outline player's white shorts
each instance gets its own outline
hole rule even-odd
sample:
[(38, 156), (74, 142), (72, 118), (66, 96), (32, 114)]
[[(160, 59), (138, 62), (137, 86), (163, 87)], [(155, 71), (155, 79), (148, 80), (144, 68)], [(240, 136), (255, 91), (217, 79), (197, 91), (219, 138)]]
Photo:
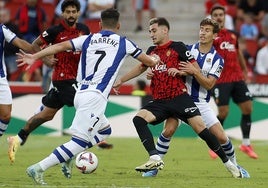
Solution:
[(70, 128), (72, 134), (87, 141), (94, 143), (94, 137), (98, 131), (108, 126), (109, 124), (108, 120), (104, 115), (107, 104), (107, 99), (99, 93), (96, 91), (89, 90), (85, 90), (81, 91), (79, 89), (76, 93), (74, 100), (74, 106), (76, 110), (75, 116), (73, 120), (72, 124)]
[(204, 101), (205, 102), (195, 102), (196, 106), (198, 107), (201, 114), (203, 120), (205, 124), (208, 129), (213, 125), (214, 125), (219, 122), (218, 118), (217, 118), (216, 114), (212, 108), (210, 107), (209, 103), (208, 103)]
[(4, 78), (0, 78), (0, 104), (4, 104), (8, 105), (12, 104), (12, 94), (7, 80), (5, 76)]

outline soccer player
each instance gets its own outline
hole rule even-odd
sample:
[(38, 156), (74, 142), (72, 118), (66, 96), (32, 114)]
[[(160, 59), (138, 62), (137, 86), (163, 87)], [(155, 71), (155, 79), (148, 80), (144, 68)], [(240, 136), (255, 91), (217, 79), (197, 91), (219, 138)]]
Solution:
[(67, 161), (74, 156), (79, 153), (101, 141), (111, 134), (111, 127), (107, 124), (107, 120), (104, 113), (106, 108), (109, 94), (119, 70), (123, 63), (125, 58), (129, 55), (144, 63), (144, 66), (154, 66), (160, 61), (155, 57), (151, 57), (147, 55), (130, 40), (117, 34), (120, 27), (119, 19), (120, 13), (114, 9), (107, 9), (101, 13), (101, 20), (100, 24), (102, 29), (99, 33), (81, 36), (77, 38), (53, 45), (35, 54), (29, 54), (21, 53), (18, 61), (22, 61), (21, 65), (28, 64), (30, 65), (37, 59), (64, 51), (82, 51), (78, 69), (78, 74), (77, 79), (79, 83), (74, 100), (74, 105), (76, 109), (76, 113), (71, 126), (72, 137), (70, 141), (65, 143), (58, 147), (47, 157), (41, 161), (27, 168), (27, 174), (38, 184), (42, 185), (46, 184), (43, 179), (43, 172), (55, 165)]
[[(77, 83), (76, 78), (77, 74), (77, 70), (81, 52), (66, 51), (55, 54), (56, 62), (51, 61), (47, 58), (44, 59), (44, 62), (48, 64), (53, 66), (52, 83), (53, 86), (48, 92), (42, 99), (42, 105), (39, 112), (36, 113), (27, 121), (25, 126), (19, 131), (18, 135), (9, 137), (8, 140), (9, 148), (8, 152), (11, 163), (14, 163), (15, 159), (15, 155), (17, 151), (19, 146), (24, 144), (27, 138), (31, 132), (44, 123), (53, 119), (58, 110), (59, 110), (65, 105), (69, 106), (73, 106), (73, 101), (75, 93), (74, 85)], [(59, 43), (63, 41), (67, 41), (71, 39), (79, 36), (83, 34), (89, 34), (89, 30), (87, 26), (83, 24), (76, 22), (79, 16), (80, 4), (77, 0), (65, 0), (62, 4), (61, 8), (62, 10), (62, 16), (63, 18), (59, 24), (59, 25), (50, 27), (34, 40), (32, 44), (35, 51), (40, 51), (42, 47), (52, 44)], [(65, 175), (68, 177), (68, 173), (66, 171)]]
[(217, 105), (219, 114), (218, 113), (218, 118), (222, 125), (224, 125), (224, 121), (229, 113), (229, 103), (231, 98), (239, 107), (242, 114), (240, 124), (243, 139), (242, 140), (242, 145), (239, 147), (241, 151), (245, 153), (250, 157), (254, 159), (258, 159), (258, 155), (254, 151), (250, 141), (251, 120), (252, 106), (252, 97), (245, 82), (245, 78), (247, 77), (247, 69), (244, 57), (238, 45), (238, 37), (235, 33), (224, 28), (225, 16), (225, 9), (221, 6), (217, 5), (212, 8), (211, 13), (211, 18), (215, 20), (219, 23), (221, 29), (217, 37), (214, 41), (214, 46), (219, 54), (224, 58), (225, 65), (223, 71), (221, 75), (217, 82), (213, 92), (213, 96)]
[[(156, 148), (155, 147), (153, 137), (147, 125), (150, 123), (154, 125), (158, 124), (171, 117), (180, 119), (188, 123), (199, 136), (199, 137), (203, 139), (211, 149), (219, 155), (224, 165), (234, 177), (240, 177), (241, 175), (239, 170), (227, 157), (215, 136), (209, 132), (204, 123), (197, 107), (187, 92), (187, 89), (182, 76), (170, 76), (173, 74), (168, 72), (169, 69), (174, 68), (178, 69), (180, 64), (184, 61), (190, 64), (196, 64), (195, 60), (184, 44), (185, 43), (172, 41), (169, 38), (169, 22), (164, 18), (160, 17), (151, 19), (149, 25), (149, 34), (155, 46), (148, 47), (147, 54), (155, 54), (160, 57), (161, 63), (150, 69), (154, 75), (151, 80), (151, 88), (153, 100), (142, 108), (133, 119), (134, 125), (141, 141), (150, 156), (149, 161), (142, 165), (135, 167), (137, 171), (145, 172), (155, 169), (162, 169), (164, 164)], [(125, 82), (139, 75), (145, 71), (148, 68), (142, 64), (135, 67), (135, 68), (118, 79), (114, 85), (115, 89), (117, 89)], [(218, 69), (219, 73), (222, 69)], [(222, 63), (220, 60), (218, 64)]]
[(4, 61), (4, 48), (5, 42), (11, 43), (19, 48), (26, 50), (24, 51), (32, 52), (33, 50), (31, 44), (30, 44), (24, 40), (23, 40), (16, 36), (17, 35), (10, 30), (5, 26), (6, 25), (0, 24), (0, 54), (1, 58), (0, 75), (0, 137), (2, 136), (8, 127), (9, 122), (11, 118), (12, 102), (12, 94), (8, 83), (7, 76), (6, 65)]
[[(198, 65), (194, 66), (189, 63), (181, 62), (179, 71), (178, 69), (170, 68), (168, 71), (171, 76), (176, 76), (182, 71), (187, 73), (186, 80), (187, 91), (191, 96), (194, 102), (199, 109), (202, 117), (206, 125), (210, 132), (216, 136), (220, 143), (226, 155), (239, 169), (242, 175), (241, 178), (249, 178), (250, 176), (247, 171), (237, 164), (234, 148), (231, 142), (225, 133), (223, 128), (209, 104), (210, 96), (210, 91), (214, 86), (217, 80), (220, 76), (224, 66), (224, 62), (221, 56), (218, 54), (213, 46), (213, 41), (217, 36), (220, 29), (218, 23), (212, 19), (206, 18), (200, 22), (199, 38), (199, 42), (195, 44), (188, 46), (188, 48), (196, 60)], [(170, 144), (172, 136), (175, 132), (179, 123), (177, 119), (171, 118), (166, 121), (164, 129), (157, 141), (156, 148), (162, 159), (167, 152)], [(142, 173), (142, 177), (152, 177), (157, 175), (158, 171), (157, 169)], [(153, 75), (149, 75), (149, 77), (153, 77)]]

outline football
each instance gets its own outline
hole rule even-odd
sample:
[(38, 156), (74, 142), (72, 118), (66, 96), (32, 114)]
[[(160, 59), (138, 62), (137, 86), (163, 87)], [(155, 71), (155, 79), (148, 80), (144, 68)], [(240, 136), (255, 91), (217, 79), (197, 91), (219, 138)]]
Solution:
[(93, 153), (88, 151), (84, 151), (80, 153), (76, 156), (75, 164), (77, 168), (81, 173), (85, 174), (89, 174), (93, 172), (97, 169), (98, 165), (98, 160), (97, 156)]

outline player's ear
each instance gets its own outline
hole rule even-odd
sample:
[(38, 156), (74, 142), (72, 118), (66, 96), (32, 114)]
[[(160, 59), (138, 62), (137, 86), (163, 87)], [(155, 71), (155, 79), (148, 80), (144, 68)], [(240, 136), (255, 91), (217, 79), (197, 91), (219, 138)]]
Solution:
[(102, 30), (102, 22), (100, 20), (99, 25), (100, 30)]
[(118, 21), (116, 28), (118, 31), (120, 29), (121, 25)]

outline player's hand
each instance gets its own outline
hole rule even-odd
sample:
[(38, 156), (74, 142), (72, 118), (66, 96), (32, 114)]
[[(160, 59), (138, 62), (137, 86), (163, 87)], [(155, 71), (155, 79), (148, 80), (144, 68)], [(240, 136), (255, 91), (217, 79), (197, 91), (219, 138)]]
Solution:
[(119, 78), (118, 81), (117, 79), (113, 85), (113, 90), (116, 95), (119, 95), (120, 93), (119, 89), (123, 83)]
[(184, 61), (180, 62), (179, 67), (180, 71), (187, 73), (189, 75), (193, 75), (198, 71), (199, 71), (192, 63), (188, 62), (182, 62)]
[(178, 69), (174, 68), (169, 68), (168, 71), (168, 75), (174, 77), (178, 74), (179, 76), (180, 71)]
[(150, 80), (151, 80), (154, 75), (154, 74), (151, 69), (147, 69), (146, 76), (147, 79)]
[(32, 54), (25, 53), (24, 51), (20, 49), (20, 52), (15, 54), (18, 56), (18, 57), (16, 61), (17, 62), (19, 63), (18, 66), (19, 67), (26, 65), (29, 65), (26, 68), (26, 70), (30, 68), (30, 67), (36, 60)]

